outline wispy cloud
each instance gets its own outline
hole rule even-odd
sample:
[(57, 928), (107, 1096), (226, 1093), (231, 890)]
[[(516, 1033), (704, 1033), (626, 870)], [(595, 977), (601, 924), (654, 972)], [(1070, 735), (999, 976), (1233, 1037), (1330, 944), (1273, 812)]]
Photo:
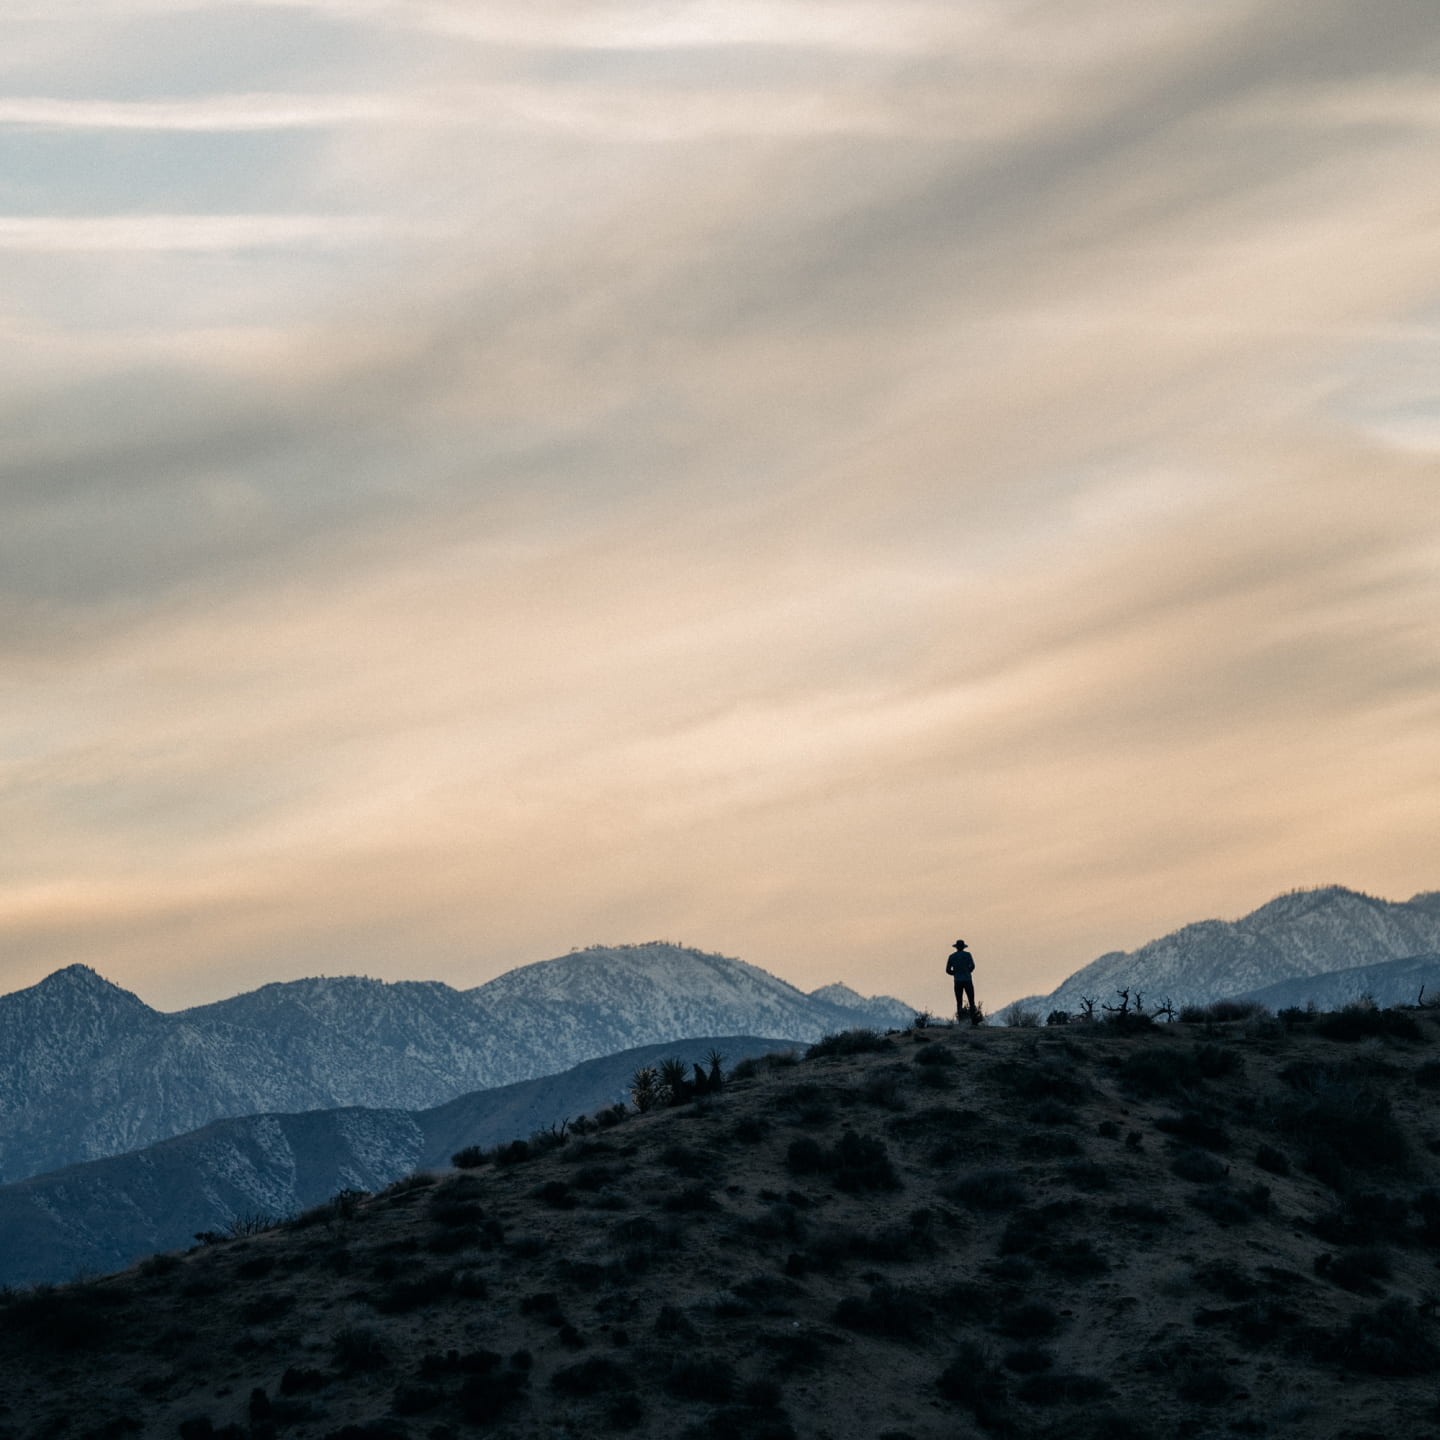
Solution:
[[(1342, 4), (739, 5), (411, 6), (336, 2), (291, 13), (344, 21), (345, 48), (285, 68), (271, 45), (181, 85), (197, 8), (150, 6), (144, 84), (94, 68), (37, 76), (0, 110), (14, 213), (2, 222), (6, 490), (0, 500), (0, 614), (10, 690), (0, 730), (0, 819), (28, 843), (0, 858), (0, 931), (29, 969), (104, 954), (146, 993), (178, 1001), (269, 976), (340, 967), (470, 979), (589, 940), (680, 933), (815, 983), (837, 977), (937, 1004), (935, 947), (965, 918), (995, 997), (1041, 987), (1098, 952), (1314, 879), (1397, 893), (1431, 886), (1440, 552), (1434, 448), (1398, 443), (1440, 415), (1431, 379), (1440, 237), (1431, 217), (1433, 13), (1398, 0), (1363, 15)], [(59, 158), (80, 201), (97, 156), (145, 184), (225, 166), (254, 204), (153, 206), (47, 205)]]

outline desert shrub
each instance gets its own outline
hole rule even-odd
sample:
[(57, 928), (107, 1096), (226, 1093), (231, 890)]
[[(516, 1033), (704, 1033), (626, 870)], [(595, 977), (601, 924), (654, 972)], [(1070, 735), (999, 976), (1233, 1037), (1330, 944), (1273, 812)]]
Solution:
[(1022, 1134), (1019, 1139), (1017, 1148), (1021, 1156), (1034, 1159), (1057, 1159), (1081, 1157), (1084, 1153), (1083, 1148), (1073, 1136), (1063, 1133), (1042, 1131)]
[(1001, 1362), (1004, 1368), (1018, 1374), (1036, 1374), (1052, 1369), (1054, 1364), (1054, 1358), (1047, 1350), (1031, 1345), (1006, 1353)]
[(1108, 1189), (1112, 1184), (1112, 1172), (1110, 1168), (1097, 1162), (1089, 1161), (1081, 1161), (1067, 1167), (1063, 1176), (1069, 1183), (1077, 1188), (1092, 1192)]
[(1393, 1270), (1388, 1253), (1379, 1247), (1367, 1246), (1347, 1250), (1335, 1255), (1323, 1254), (1315, 1259), (1315, 1273), (1354, 1294), (1377, 1294), (1381, 1288), (1379, 1282), (1391, 1278)]
[(662, 1205), (665, 1210), (672, 1213), (703, 1213), (719, 1210), (719, 1204), (709, 1184), (704, 1182), (696, 1182), (666, 1195), (662, 1201)]
[(497, 1146), (491, 1155), (492, 1162), (500, 1166), (509, 1166), (523, 1163), (531, 1158), (531, 1146), (526, 1140), (517, 1139), (508, 1143)]
[(940, 1188), (941, 1197), (977, 1210), (994, 1211), (1013, 1209), (1025, 1203), (1028, 1196), (1027, 1188), (1016, 1174), (1007, 1170), (990, 1169), (972, 1172)]
[(81, 1351), (101, 1346), (110, 1340), (113, 1332), (114, 1316), (103, 1295), (87, 1285), (60, 1290), (45, 1285), (27, 1292), (6, 1292), (0, 1311), (0, 1325), (12, 1335), (36, 1345), (63, 1351)]
[(634, 1391), (623, 1391), (610, 1396), (603, 1410), (603, 1422), (608, 1428), (616, 1430), (629, 1430), (637, 1428), (643, 1420), (645, 1412), (644, 1404), (639, 1394)]
[(521, 1298), (518, 1311), (523, 1315), (537, 1318), (543, 1323), (557, 1329), (567, 1323), (560, 1304), (559, 1296), (554, 1292), (535, 1292)]
[(664, 1387), (669, 1394), (681, 1400), (715, 1403), (721, 1403), (731, 1398), (736, 1386), (736, 1376), (734, 1368), (728, 1361), (714, 1357), (699, 1355), (675, 1358), (664, 1378)]
[[(1248, 1196), (1227, 1185), (1213, 1185), (1202, 1187), (1189, 1196), (1189, 1203), (1221, 1226), (1243, 1224), (1253, 1220), (1259, 1212)], [(1268, 1191), (1263, 1187), (1258, 1187), (1263, 1193), (1268, 1204)]]
[(1258, 1167), (1278, 1176), (1287, 1176), (1291, 1169), (1289, 1161), (1283, 1152), (1268, 1144), (1260, 1144), (1253, 1159)]
[(1359, 1372), (1389, 1376), (1404, 1376), (1430, 1373), (1440, 1359), (1426, 1318), (1409, 1299), (1393, 1298), (1383, 1302), (1372, 1311), (1353, 1313), (1343, 1330), (1316, 1337), (1315, 1349), (1320, 1357)]
[(449, 1296), (452, 1290), (452, 1273), (445, 1271), (422, 1272), (404, 1280), (397, 1280), (370, 1301), (376, 1309), (385, 1314), (404, 1314), (437, 1302)]
[(860, 1027), (825, 1036), (807, 1048), (804, 1058), (811, 1060), (828, 1057), (840, 1057), (866, 1053), (893, 1051), (894, 1043), (871, 1028)]
[(907, 1108), (903, 1093), (903, 1085), (908, 1073), (905, 1066), (893, 1066), (867, 1072), (860, 1087), (860, 1094), (866, 1102), (890, 1110), (899, 1111)]
[(1037, 1340), (1050, 1338), (1061, 1329), (1061, 1318), (1053, 1307), (1041, 1301), (1030, 1301), (1008, 1308), (1001, 1313), (997, 1326), (1000, 1333), (1008, 1338), (1016, 1340)]
[(489, 1157), (483, 1146), (477, 1145), (470, 1145), (454, 1153), (451, 1158), (451, 1164), (455, 1167), (461, 1169), (473, 1169), (488, 1163)]
[(1125, 1035), (1141, 1034), (1151, 1031), (1155, 1028), (1155, 1021), (1151, 1015), (1142, 1011), (1132, 1009), (1127, 1011), (1107, 1011), (1103, 1017), (1103, 1022), (1109, 1032)]
[(474, 1174), (463, 1173), (451, 1176), (434, 1186), (430, 1204), (453, 1203), (465, 1201), (476, 1201), (485, 1193), (486, 1187), (484, 1182)]
[(871, 1287), (868, 1296), (845, 1295), (836, 1305), (833, 1317), (836, 1323), (849, 1329), (898, 1340), (918, 1338), (925, 1331), (930, 1309), (915, 1291), (882, 1283)]
[(322, 1389), (331, 1379), (324, 1371), (298, 1366), (290, 1366), (282, 1374), (278, 1385), (281, 1395), (290, 1396), (311, 1393)]
[(846, 1129), (833, 1148), (834, 1183), (839, 1190), (850, 1192), (869, 1190), (895, 1190), (900, 1188), (900, 1180), (890, 1160), (883, 1142), (878, 1137), (864, 1136)]
[(1264, 1004), (1234, 1000), (1222, 999), (1205, 1004), (1195, 1004), (1183, 1006), (1178, 1017), (1184, 1023), (1224, 1023), (1254, 1018), (1268, 1013)]
[(684, 1177), (698, 1179), (708, 1174), (712, 1165), (699, 1151), (681, 1144), (670, 1144), (663, 1149), (657, 1157), (658, 1163)]
[(1005, 1423), (1009, 1396), (1004, 1377), (987, 1354), (972, 1349), (962, 1352), (936, 1377), (936, 1387), (943, 1398), (973, 1411), (977, 1424), (986, 1429), (1000, 1429)]
[(1034, 1257), (1050, 1273), (1073, 1279), (1091, 1278), (1107, 1272), (1111, 1268), (1108, 1260), (1087, 1236), (1071, 1240), (1051, 1243), (1038, 1248)]
[(343, 1372), (353, 1374), (387, 1367), (389, 1359), (379, 1335), (374, 1330), (364, 1326), (350, 1325), (337, 1330), (333, 1341), (332, 1350), (334, 1364)]
[(1316, 1217), (1310, 1224), (1318, 1238), (1337, 1245), (1355, 1246), (1391, 1241), (1403, 1235), (1407, 1227), (1410, 1206), (1403, 1197), (1375, 1190), (1356, 1189), (1345, 1193), (1335, 1208)]
[(760, 1143), (768, 1137), (771, 1127), (764, 1120), (748, 1115), (737, 1121), (730, 1131), (731, 1138), (740, 1144), (751, 1145)]
[(1331, 1040), (1350, 1043), (1372, 1037), (1419, 1041), (1425, 1038), (1424, 1030), (1412, 1016), (1401, 1010), (1382, 1010), (1371, 1004), (1358, 1003), (1344, 1006), (1339, 1012), (1326, 1015), (1317, 1020), (1314, 1027), (1317, 1033)]
[(594, 1192), (612, 1184), (621, 1177), (621, 1170), (607, 1165), (587, 1165), (576, 1171), (573, 1183), (577, 1189), (588, 1192)]
[(1016, 1391), (1017, 1398), (1028, 1404), (1044, 1406), (1066, 1404), (1082, 1404), (1106, 1397), (1110, 1392), (1110, 1386), (1099, 1377), (1052, 1371), (1045, 1371), (1030, 1376), (1020, 1383)]
[(443, 1354), (436, 1352), (428, 1352), (422, 1355), (418, 1371), (421, 1379), (431, 1381), (459, 1375), (486, 1375), (496, 1370), (502, 1365), (503, 1357), (496, 1352), (484, 1349), (467, 1352), (451, 1349)]
[(1046, 1018), (1045, 1023), (1047, 1027), (1061, 1026), (1070, 1024), (1072, 1018), (1069, 1012), (1061, 1010), (1050, 1011)]
[(1078, 1123), (1080, 1117), (1077, 1111), (1071, 1107), (1053, 1099), (1045, 1099), (1027, 1113), (1027, 1119), (1033, 1123), (1052, 1126), (1059, 1125), (1073, 1125)]
[(609, 1357), (595, 1356), (578, 1363), (556, 1370), (549, 1381), (550, 1387), (558, 1393), (573, 1397), (586, 1397), (621, 1390), (633, 1390), (635, 1386), (634, 1375), (627, 1366)]
[(458, 1396), (459, 1410), (462, 1419), (472, 1424), (492, 1424), (502, 1418), (506, 1411), (523, 1398), (529, 1380), (523, 1369), (512, 1368), (502, 1372), (486, 1374), (473, 1374), (466, 1377)]
[(827, 1359), (827, 1345), (835, 1342), (835, 1337), (824, 1332), (801, 1328), (778, 1333), (762, 1332), (755, 1337), (760, 1346), (774, 1357), (777, 1368), (784, 1372), (814, 1370)]
[(954, 1068), (958, 1063), (953, 1053), (946, 1046), (932, 1043), (920, 1049), (914, 1057), (914, 1064), (921, 1067)]
[(553, 1179), (541, 1185), (534, 1193), (534, 1197), (550, 1208), (559, 1209), (574, 1209), (578, 1203), (577, 1199), (569, 1183), (562, 1180)]
[(829, 1174), (837, 1188), (850, 1192), (871, 1189), (899, 1189), (900, 1182), (883, 1143), (878, 1138), (861, 1136), (847, 1129), (833, 1147), (824, 1147), (809, 1137), (803, 1137), (792, 1143), (787, 1152), (787, 1166), (796, 1175)]
[(1200, 1359), (1194, 1359), (1182, 1365), (1175, 1374), (1175, 1388), (1177, 1396), (1188, 1403), (1209, 1406), (1228, 1404), (1235, 1394), (1236, 1384), (1224, 1368)]
[(1129, 1092), (1147, 1098), (1169, 1097), (1182, 1094), (1200, 1078), (1194, 1053), (1167, 1047), (1156, 1046), (1134, 1052), (1123, 1059), (1117, 1071), (1118, 1082)]
[(348, 1222), (357, 1213), (361, 1200), (367, 1197), (363, 1191), (347, 1188), (340, 1191), (329, 1199), (300, 1213), (284, 1223), (286, 1228), (292, 1230), (302, 1230), (322, 1224), (331, 1227)]
[(281, 1291), (264, 1293), (254, 1298), (241, 1307), (240, 1315), (245, 1324), (252, 1325), (264, 1324), (280, 1318), (293, 1309), (295, 1302), (295, 1295)]
[(1157, 1226), (1170, 1223), (1172, 1217), (1170, 1213), (1145, 1201), (1127, 1201), (1110, 1206), (1108, 1213), (1116, 1221), (1144, 1226)]
[(1171, 1172), (1182, 1179), (1199, 1184), (1213, 1184), (1224, 1179), (1228, 1172), (1228, 1167), (1213, 1155), (1206, 1152), (1187, 1148), (1177, 1152), (1171, 1163)]
[(778, 1106), (787, 1121), (809, 1128), (824, 1127), (836, 1117), (833, 1102), (834, 1091), (829, 1087), (810, 1081), (803, 1081), (786, 1089), (777, 1096)]
[(405, 1417), (427, 1413), (439, 1407), (446, 1400), (446, 1394), (443, 1390), (430, 1386), (405, 1383), (396, 1387), (392, 1395), (390, 1409), (395, 1415)]
[(1009, 1028), (1037, 1028), (1040, 1023), (1040, 1012), (1036, 1009), (1024, 1006), (1018, 1002), (1014, 1002), (1002, 1012), (1002, 1024)]
[(1186, 1144), (1217, 1151), (1228, 1150), (1230, 1139), (1224, 1128), (1206, 1115), (1196, 1110), (1186, 1110), (1179, 1113), (1162, 1116), (1155, 1121), (1156, 1129)]
[(163, 1252), (148, 1257), (139, 1264), (138, 1269), (140, 1275), (145, 1278), (158, 1278), (171, 1273), (179, 1267), (181, 1262), (173, 1253)]
[(1035, 1102), (1050, 1100), (1074, 1105), (1086, 1099), (1090, 1093), (1088, 1083), (1068, 1064), (1051, 1060), (1038, 1063), (1005, 1062), (995, 1066), (990, 1073), (993, 1079), (1006, 1090), (1021, 1100)]
[(1379, 1170), (1401, 1172), (1409, 1168), (1410, 1152), (1406, 1136), (1393, 1117), (1388, 1099), (1344, 1072), (1328, 1066), (1299, 1062), (1285, 1067), (1280, 1074), (1296, 1093), (1273, 1108), (1273, 1125), (1284, 1136), (1306, 1146), (1305, 1169), (1338, 1190), (1348, 1187), (1355, 1176)]
[(1419, 1224), (1417, 1238), (1421, 1243), (1430, 1246), (1440, 1246), (1440, 1190), (1428, 1187), (1416, 1193), (1411, 1202), (1419, 1217)]

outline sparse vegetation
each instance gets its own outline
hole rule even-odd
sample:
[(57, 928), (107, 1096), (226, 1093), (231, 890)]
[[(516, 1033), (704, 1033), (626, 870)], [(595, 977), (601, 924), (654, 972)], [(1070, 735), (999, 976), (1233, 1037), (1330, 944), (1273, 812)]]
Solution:
[[(1390, 1022), (1347, 1044), (1322, 1016), (1258, 1027), (1256, 1017), (1211, 1013), (1191, 1024), (1134, 1029), (1135, 994), (1105, 1023), (847, 1033), (818, 1043), (812, 1060), (770, 1059), (724, 1074), (722, 1056), (657, 1064), (646, 1119), (617, 1132), (628, 1105), (552, 1125), (498, 1147), (457, 1149), (453, 1172), (412, 1176), (371, 1198), (350, 1190), (290, 1221), (148, 1261), (116, 1279), (0, 1296), (0, 1360), (52, 1390), (145, 1361), (155, 1372), (124, 1383), (125, 1407), (99, 1405), (78, 1436), (161, 1433), (253, 1439), (456, 1440), (489, 1427), (652, 1440), (796, 1440), (786, 1392), (813, 1430), (903, 1438), (950, 1429), (1028, 1440), (1158, 1440), (1169, 1435), (1301, 1433), (1269, 1400), (1276, 1377), (1314, 1397), (1339, 1433), (1412, 1434), (1440, 1364), (1432, 1301), (1440, 1228), (1440, 1149), (1430, 1114), (1440, 1069)], [(15, 1391), (0, 1426), (67, 1440), (50, 1413)], [(1102, 1368), (1094, 1352), (1135, 1357)]]

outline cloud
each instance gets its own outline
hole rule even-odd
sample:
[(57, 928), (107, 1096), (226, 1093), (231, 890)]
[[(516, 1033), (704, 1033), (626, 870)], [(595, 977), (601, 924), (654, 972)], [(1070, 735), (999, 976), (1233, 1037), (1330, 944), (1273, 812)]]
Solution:
[(474, 43), (408, 66), (388, 90), (329, 69), (312, 84), (114, 99), (104, 89), (10, 102), (0, 120), (154, 157), (171, 131), (300, 129), (314, 145), (285, 151), (295, 213), (17, 214), (0, 223), (10, 334), (33, 360), (4, 362), (8, 490), (0, 500), (0, 569), (13, 699), (0, 726), (0, 817), (28, 843), (0, 866), (0, 931), (31, 968), (102, 955), (175, 1000), (319, 967), (476, 979), (588, 940), (681, 934), (816, 984), (835, 978), (938, 1005), (940, 957), (962, 918), (992, 997), (1045, 988), (1083, 961), (1207, 913), (1237, 913), (1291, 885), (1336, 879), (1395, 895), (1425, 887), (1437, 705), (1434, 450), (1397, 446), (1380, 416), (1424, 413), (1437, 266), (1426, 82), (1413, 78), (1438, 29), (1426, 8), (1212, 6), (1095, 4), (1023, 7), (599, 7), (339, 7), (387, 23), (471, 27)]

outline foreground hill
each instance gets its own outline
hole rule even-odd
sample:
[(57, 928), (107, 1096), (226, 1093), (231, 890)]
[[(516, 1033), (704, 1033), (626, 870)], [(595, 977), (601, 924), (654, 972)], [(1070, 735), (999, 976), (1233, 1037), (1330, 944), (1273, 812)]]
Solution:
[(790, 1041), (731, 1035), (642, 1048), (583, 1063), (563, 1073), (468, 1094), (426, 1110), (349, 1108), (233, 1117), (133, 1152), (69, 1167), (0, 1187), (0, 1286), (68, 1280), (78, 1274), (114, 1271), (145, 1255), (190, 1243), (198, 1232), (225, 1232), (289, 1216), (347, 1189), (376, 1191), (419, 1168), (448, 1165), (452, 1153), (468, 1145), (492, 1146), (624, 1100), (634, 1071), (674, 1055), (695, 1064), (713, 1050), (733, 1061), (791, 1047)]
[(27, 990), (0, 997), (0, 1181), (12, 1181), (79, 1162), (128, 1152), (230, 1116), (352, 1107), (420, 1109), (471, 1091), (551, 1074), (587, 1059), (700, 1035), (770, 1035), (804, 1042), (845, 1026), (908, 1024), (912, 1008), (882, 996), (869, 1001), (840, 986), (810, 995), (745, 962), (667, 944), (595, 948), (514, 970), (468, 992), (435, 982), (388, 983), (358, 978), (310, 979), (271, 985), (217, 1003), (172, 1014), (158, 1012), (84, 966), (70, 966)]
[(929, 1030), (825, 1044), (804, 1064), (745, 1066), (720, 1095), (610, 1123), (528, 1160), (415, 1177), (361, 1202), (345, 1197), (284, 1228), (152, 1260), (116, 1278), (0, 1301), (0, 1370), (9, 1380), (0, 1424), (11, 1437), (154, 1436), (371, 1440), (632, 1435), (648, 1440), (950, 1440), (987, 1434), (1023, 1440), (1127, 1440), (1266, 1435), (1335, 1440), (1435, 1436), (1440, 1179), (1434, 1100), (1440, 1071), (1432, 1016), (1362, 1012), (1286, 1026), (1270, 1018), (1204, 1027)]
[(1270, 987), (1289, 980), (1440, 951), (1440, 892), (1426, 892), (1402, 903), (1386, 901), (1338, 886), (1284, 894), (1235, 922), (1212, 920), (1194, 923), (1132, 951), (1107, 953), (1076, 972), (1050, 995), (1019, 1002), (1043, 1010), (1079, 1011), (1082, 996), (1112, 1002), (1118, 989), (1129, 987), (1156, 1001), (1168, 997), (1176, 1006), (1205, 1003)]

